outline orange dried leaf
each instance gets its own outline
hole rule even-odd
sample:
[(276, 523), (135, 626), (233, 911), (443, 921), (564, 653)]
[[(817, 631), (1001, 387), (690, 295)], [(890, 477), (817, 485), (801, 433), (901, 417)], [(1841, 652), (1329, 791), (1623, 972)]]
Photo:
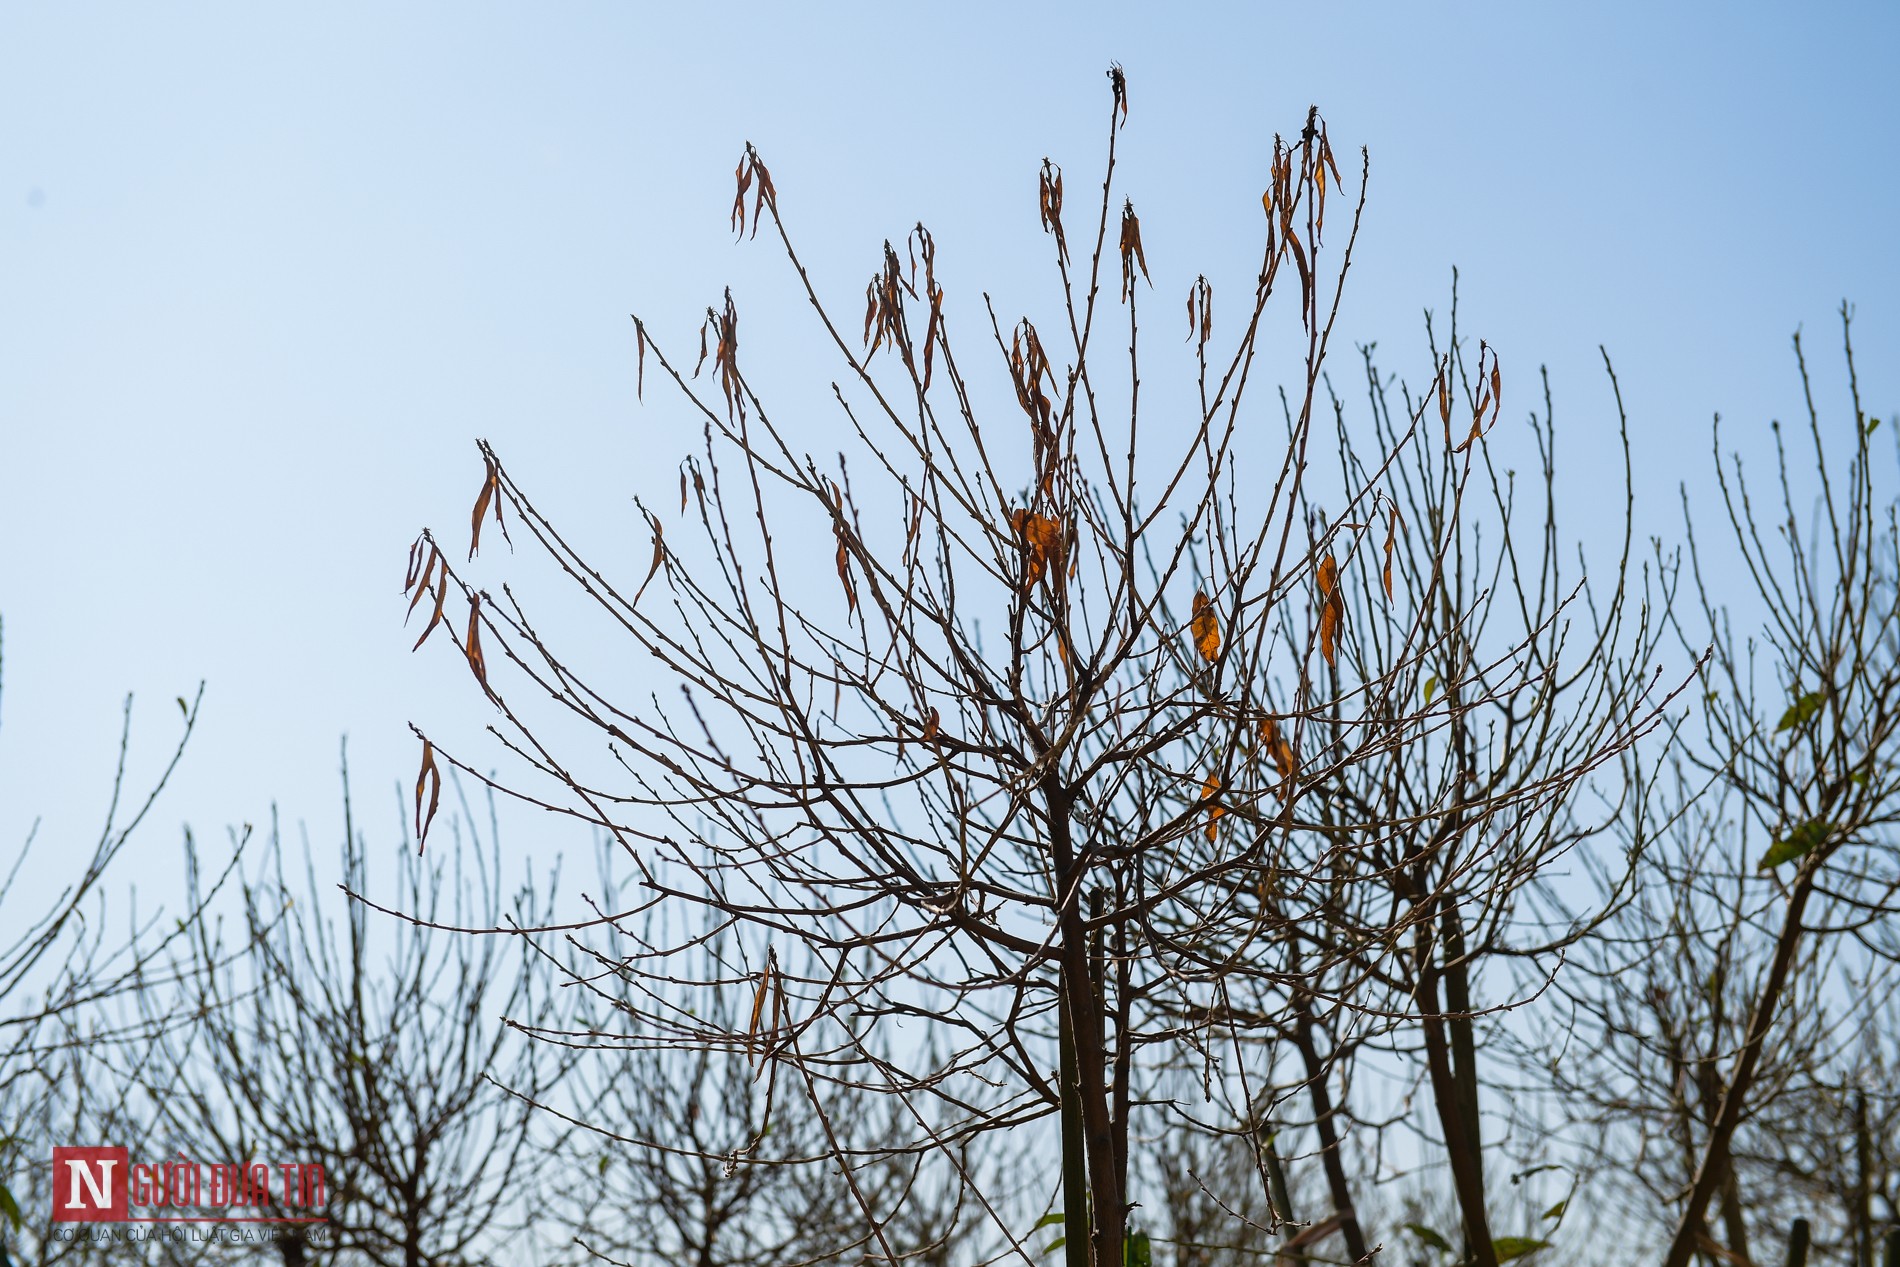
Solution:
[[(471, 560), (478, 551), (481, 527), (491, 500), (495, 498), (499, 487), (499, 475), (493, 459), (487, 458), (484, 480), (474, 505), (471, 517), (471, 543), (468, 556)], [(500, 511), (497, 503), (497, 513), (498, 523)]]
[(732, 210), (730, 224), (738, 233), (743, 234), (745, 227), (745, 211), (744, 200), (751, 183), (752, 175), (747, 161), (751, 156), (751, 148), (749, 144), (735, 170), (737, 190)]
[(435, 568), (440, 559), (439, 550), (431, 545), (421, 567), (419, 577), (412, 561), (409, 580), (405, 587), (405, 593), (413, 592), (410, 603), (405, 615), (405, 623), (423, 597), (432, 588), (431, 579)]
[[(427, 540), (426, 536), (419, 536), (410, 548), (406, 569), (405, 583), (401, 591), (408, 595), (417, 582), (419, 567), (425, 559), (432, 558), (422, 550)], [(425, 573), (423, 583), (426, 588), (427, 582)]]
[[(435, 762), (432, 743), (425, 739), (421, 764), (415, 787), (415, 809), (418, 852), (422, 852), (428, 830), (438, 809), (441, 791), (441, 777)], [(424, 809), (424, 799), (425, 787), (429, 792), (426, 815)]]
[(1342, 605), (1336, 596), (1326, 601), (1322, 609), (1319, 634), (1322, 655), (1329, 665), (1335, 665), (1337, 640), (1342, 611)]
[(921, 740), (927, 744), (933, 744), (939, 732), (940, 717), (937, 709), (931, 708), (927, 714)]
[(1329, 554), (1318, 564), (1316, 580), (1318, 591), (1323, 598), (1330, 597), (1337, 587), (1337, 566), (1333, 556)]
[(1026, 557), (1025, 590), (1046, 576), (1053, 578), (1060, 575), (1063, 549), (1061, 527), (1054, 519), (1023, 509), (1012, 512), (1011, 521), (1021, 540)]
[(1218, 833), (1218, 820), (1227, 812), (1214, 800), (1223, 786), (1218, 775), (1210, 774), (1205, 781), (1202, 790), (1202, 800), (1208, 803), (1209, 809), (1208, 821), (1205, 828), (1205, 835), (1209, 842), (1215, 841)]
[(1292, 746), (1282, 735), (1276, 720), (1271, 715), (1263, 718), (1260, 727), (1260, 735), (1262, 743), (1279, 774), (1284, 778), (1293, 774), (1296, 768)]
[(429, 621), (413, 646), (412, 652), (418, 649), (437, 625), (442, 621), (447, 589), (448, 572), (445, 561), (438, 572), (434, 605)]
[(1222, 638), (1218, 617), (1212, 602), (1205, 593), (1197, 590), (1193, 600), (1191, 630), (1195, 647), (1205, 661), (1212, 664), (1218, 656)]
[(774, 974), (772, 966), (769, 960), (767, 966), (761, 971), (750, 1018), (746, 1039), (746, 1046), (749, 1057), (754, 1049), (754, 1043), (759, 1031)]
[(855, 613), (857, 605), (854, 583), (850, 573), (849, 564), (850, 553), (845, 528), (840, 524), (834, 527), (834, 534), (836, 541), (836, 569), (847, 599), (848, 612)]
[(485, 662), (480, 645), (480, 618), (479, 613), (481, 598), (479, 592), (472, 597), (464, 648), (467, 661), (478, 682), (486, 691), (487, 687), (486, 679)]
[(1392, 563), (1399, 517), (1397, 506), (1393, 505), (1390, 512), (1388, 531), (1384, 546), (1384, 562), (1382, 574), (1383, 587), (1389, 602), (1393, 595)]

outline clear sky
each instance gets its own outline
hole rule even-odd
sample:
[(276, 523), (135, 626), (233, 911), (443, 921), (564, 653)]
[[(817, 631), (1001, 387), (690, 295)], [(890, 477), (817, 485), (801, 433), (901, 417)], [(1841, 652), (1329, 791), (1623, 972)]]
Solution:
[(449, 732), (483, 721), (464, 671), (439, 645), (411, 658), (397, 588), (408, 542), (424, 522), (459, 540), (479, 479), (478, 436), (633, 572), (649, 549), (627, 499), (664, 496), (694, 432), (670, 401), (635, 402), (632, 310), (681, 345), (721, 286), (783, 291), (764, 242), (734, 247), (725, 222), (741, 143), (758, 143), (821, 281), (849, 311), (886, 238), (926, 219), (962, 287), (1023, 291), (1047, 269), (1033, 204), (1037, 164), (1050, 154), (1085, 188), (1099, 161), (1107, 63), (1126, 65), (1132, 102), (1120, 173), (1138, 206), (1164, 312), (1200, 271), (1246, 292), (1269, 141), (1319, 103), (1340, 151), (1370, 146), (1374, 185), (1341, 333), (1419, 368), (1421, 309), (1444, 307), (1453, 265), (1461, 270), (1465, 324), (1497, 346), (1526, 406), (1534, 367), (1549, 364), (1574, 456), (1564, 478), (1587, 514), (1608, 417), (1596, 345), (1612, 350), (1635, 421), (1647, 527), (1672, 533), (1676, 481), (1705, 482), (1711, 413), (1755, 429), (1799, 401), (1786, 340), (1801, 324), (1815, 346), (1825, 404), (1839, 401), (1834, 309), (1853, 298), (1865, 395), (1883, 415), (1900, 405), (1900, 253), (1895, 244), (1900, 7), (1738, 4), (1150, 5), (338, 5), (0, 6), (0, 608), (6, 647), (0, 715), (0, 844), (10, 850), (40, 816), (48, 875), (98, 828), (123, 693), (137, 691), (136, 755), (145, 769), (176, 731), (175, 697), (208, 683), (202, 730), (127, 875), (164, 889), (180, 823), (212, 836), (278, 802), (322, 838), (334, 835), (336, 743), (346, 732), (378, 839), (394, 839), (394, 781), (414, 777), (413, 719)]

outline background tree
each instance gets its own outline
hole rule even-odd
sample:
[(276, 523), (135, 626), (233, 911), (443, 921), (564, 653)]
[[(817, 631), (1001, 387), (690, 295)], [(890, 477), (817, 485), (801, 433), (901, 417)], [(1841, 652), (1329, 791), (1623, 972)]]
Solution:
[[(1713, 645), (1695, 742), (1684, 745), (1672, 795), (1630, 838), (1640, 857), (1635, 896), (1581, 953), (1577, 971), (1557, 981), (1566, 1004), (1544, 1054), (1562, 1114), (1588, 1131), (1584, 1164), (1640, 1218), (1672, 1224), (1664, 1264), (1680, 1267), (1694, 1257), (1774, 1258), (1794, 1215), (1811, 1219), (1817, 1253), (1850, 1245), (1854, 1262), (1870, 1263), (1874, 1234), (1854, 1162), (1853, 1106), (1891, 1026), (1878, 1005), (1890, 994), (1895, 957), (1892, 821), (1900, 801), (1893, 751), (1900, 696), (1895, 501), (1875, 463), (1876, 420), (1865, 415), (1847, 342), (1852, 447), (1843, 470), (1816, 406), (1797, 338), (1796, 350), (1809, 412), (1797, 460), (1775, 424), (1775, 500), (1765, 504), (1716, 436), (1716, 466), (1735, 563), (1707, 554), (1688, 519), (1693, 604), (1673, 617), (1684, 646)], [(1713, 579), (1723, 565), (1751, 582), (1733, 595)]]
[[(50, 1147), (83, 1136), (91, 1123), (121, 1098), (115, 1090), (92, 1084), (87, 1076), (101, 1047), (127, 1040), (129, 1031), (112, 1023), (101, 1008), (143, 988), (165, 985), (164, 957), (230, 875), (229, 869), (211, 879), (168, 924), (162, 906), (141, 917), (134, 902), (128, 902), (123, 934), (112, 931), (115, 918), (104, 882), (110, 867), (146, 819), (177, 768), (197, 722), (203, 687), (191, 701), (177, 700), (183, 725), (162, 768), (143, 793), (126, 783), (132, 733), (132, 697), (125, 699), (118, 752), (102, 828), (89, 847), (41, 841), (36, 820), (0, 881), (0, 1011), (0, 1265), (17, 1253), (26, 1261), (66, 1261), (92, 1252), (85, 1243), (61, 1243), (45, 1236), (41, 1222), (21, 1209), (29, 1194), (49, 1190), (27, 1177), (42, 1169), (50, 1176)], [(22, 884), (23, 868), (36, 848), (81, 860), (75, 875), (57, 893)]]
[[(503, 1018), (545, 1023), (551, 1006), (537, 959), (521, 940), (454, 936), (446, 929), (541, 920), (545, 897), (530, 884), (508, 891), (491, 818), (486, 842), (466, 802), (454, 820), (455, 837), (426, 858), (404, 846), (396, 864), (396, 901), (415, 918), (372, 930), (370, 908), (317, 883), (305, 842), (300, 885), (274, 816), (257, 866), (243, 878), (241, 918), (201, 920), (175, 973), (184, 989), (140, 995), (150, 1039), (117, 1073), (148, 1091), (146, 1111), (125, 1126), (148, 1146), (202, 1161), (264, 1161), (322, 1165), (326, 1183), (319, 1227), (286, 1224), (274, 1246), (285, 1264), (334, 1261), (396, 1267), (443, 1267), (519, 1259), (525, 1248), (506, 1241), (527, 1234), (542, 1201), (542, 1148), (530, 1100), (551, 1086), (565, 1067), (560, 1050), (525, 1041)], [(357, 828), (345, 769), (340, 856), (345, 890), (368, 894), (366, 848)], [(278, 1218), (310, 1217), (313, 1210), (285, 1205), (275, 1187), (259, 1212)], [(189, 1027), (167, 1026), (169, 1014), (192, 1017)], [(194, 887), (201, 855), (189, 853)]]

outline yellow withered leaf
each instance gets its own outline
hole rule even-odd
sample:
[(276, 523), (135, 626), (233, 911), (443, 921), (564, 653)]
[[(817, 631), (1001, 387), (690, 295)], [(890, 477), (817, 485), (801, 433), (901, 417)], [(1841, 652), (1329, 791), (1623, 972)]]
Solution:
[(1195, 647), (1205, 661), (1209, 663), (1214, 662), (1219, 653), (1222, 637), (1218, 619), (1213, 603), (1204, 592), (1197, 590), (1193, 600), (1191, 630)]

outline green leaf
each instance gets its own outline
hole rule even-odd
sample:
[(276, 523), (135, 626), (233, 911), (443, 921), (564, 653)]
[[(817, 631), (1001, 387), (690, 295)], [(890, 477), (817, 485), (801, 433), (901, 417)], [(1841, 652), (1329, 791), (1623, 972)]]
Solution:
[(1776, 734), (1805, 726), (1819, 712), (1826, 698), (1825, 691), (1812, 691), (1798, 697), (1781, 718), (1776, 728)]
[(1501, 1237), (1493, 1240), (1493, 1250), (1499, 1264), (1511, 1261), (1549, 1247), (1550, 1243), (1544, 1240), (1520, 1237)]
[(1567, 1207), (1567, 1200), (1560, 1200), (1542, 1214), (1544, 1220), (1561, 1219)]
[(23, 1226), (23, 1219), (22, 1214), (12, 1194), (4, 1184), (0, 1184), (0, 1214), (4, 1214), (17, 1234)]
[(1422, 1242), (1428, 1246), (1447, 1252), (1451, 1252), (1451, 1246), (1440, 1234), (1426, 1226), (1416, 1223), (1410, 1223), (1405, 1225), (1406, 1230), (1410, 1231)]
[(1065, 1214), (1061, 1212), (1050, 1212), (1039, 1218), (1033, 1226), (1032, 1231), (1048, 1226), (1061, 1224), (1065, 1223)]
[(1124, 1243), (1124, 1267), (1152, 1267), (1150, 1236), (1145, 1232), (1138, 1231), (1125, 1234)]
[(1431, 675), (1425, 683), (1423, 690), (1423, 699), (1425, 706), (1429, 707), (1439, 685), (1439, 678), (1435, 675)]
[(1865, 424), (1865, 434), (1871, 436), (1881, 423), (1882, 419), (1877, 416), (1867, 420)]
[(1044, 1255), (1053, 1253), (1064, 1246), (1066, 1243), (1066, 1237), (1058, 1237), (1043, 1250)]
[(1758, 864), (1758, 871), (1770, 871), (1784, 863), (1800, 859), (1825, 842), (1834, 830), (1834, 823), (1819, 820), (1809, 820), (1792, 829), (1785, 838), (1774, 843)]
[(598, 1173), (603, 1175), (607, 1172), (610, 1162), (610, 1158), (608, 1154), (603, 1153), (599, 1158), (597, 1167)]

